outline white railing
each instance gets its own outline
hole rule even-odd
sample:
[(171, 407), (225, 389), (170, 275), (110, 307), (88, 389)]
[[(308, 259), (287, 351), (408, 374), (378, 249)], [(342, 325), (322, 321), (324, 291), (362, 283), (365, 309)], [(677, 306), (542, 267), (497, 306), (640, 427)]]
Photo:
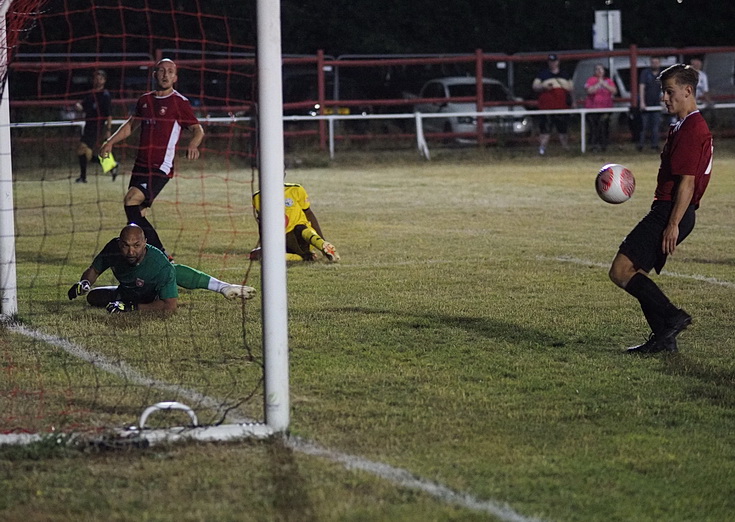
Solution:
[[(314, 122), (322, 120), (327, 121), (328, 133), (328, 146), (330, 158), (334, 159), (336, 152), (335, 146), (337, 133), (335, 127), (335, 122), (342, 121), (393, 120), (403, 119), (415, 121), (417, 150), (425, 158), (430, 160), (430, 152), (423, 131), (423, 119), (435, 118), (480, 117), (487, 119), (512, 117), (516, 118), (538, 116), (548, 114), (567, 114), (580, 117), (580, 152), (586, 153), (587, 129), (586, 115), (596, 113), (625, 113), (629, 112), (629, 107), (614, 107), (605, 109), (593, 109), (581, 108), (562, 110), (540, 110), (518, 111), (508, 110), (487, 112), (427, 113), (378, 114), (333, 115), (283, 116), (283, 122)], [(10, 128), (16, 128), (74, 126), (84, 126), (84, 121), (56, 121), (54, 122), (35, 122), (11, 123)], [(244, 122), (252, 121), (252, 117), (240, 116), (228, 116), (224, 117), (204, 117), (199, 119), (202, 124)], [(718, 103), (707, 107), (712, 110), (735, 109), (735, 103)], [(113, 120), (114, 124), (122, 124), (125, 120)], [(662, 110), (655, 108), (648, 111)]]

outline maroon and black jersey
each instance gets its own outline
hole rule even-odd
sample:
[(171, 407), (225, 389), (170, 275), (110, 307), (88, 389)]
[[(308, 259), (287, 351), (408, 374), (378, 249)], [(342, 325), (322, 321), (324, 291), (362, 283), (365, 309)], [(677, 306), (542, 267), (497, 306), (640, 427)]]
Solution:
[(199, 123), (187, 98), (174, 90), (170, 95), (162, 97), (155, 96), (155, 92), (146, 93), (138, 100), (135, 115), (141, 122), (140, 142), (136, 159), (135, 165), (148, 171), (155, 170), (160, 170), (169, 177), (173, 177), (173, 170), (176, 147), (182, 129)]
[(661, 154), (661, 164), (658, 174), (654, 200), (670, 201), (674, 199), (680, 176), (686, 175), (695, 176), (695, 188), (691, 203), (698, 207), (701, 199), (709, 182), (711, 175), (713, 156), (713, 141), (711, 133), (706, 122), (698, 110), (689, 114), (683, 119), (671, 125), (665, 145)]

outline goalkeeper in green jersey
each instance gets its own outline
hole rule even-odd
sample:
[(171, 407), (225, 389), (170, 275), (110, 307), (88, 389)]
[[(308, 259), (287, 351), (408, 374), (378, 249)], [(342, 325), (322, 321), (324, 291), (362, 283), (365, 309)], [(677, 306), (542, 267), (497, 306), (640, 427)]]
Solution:
[[(69, 289), (68, 296), (70, 300), (86, 294), (88, 303), (96, 307), (105, 307), (110, 314), (135, 310), (153, 310), (171, 312), (176, 310), (178, 298), (178, 286), (188, 289), (206, 289), (220, 293), (229, 299), (249, 299), (255, 295), (255, 289), (251, 287), (226, 283), (188, 266), (171, 263), (163, 252), (147, 243), (142, 227), (131, 223), (123, 228), (118, 238), (112, 239), (94, 259), (91, 265), (84, 272), (79, 281)], [(100, 275), (109, 267), (120, 284), (115, 286), (92, 287)]]

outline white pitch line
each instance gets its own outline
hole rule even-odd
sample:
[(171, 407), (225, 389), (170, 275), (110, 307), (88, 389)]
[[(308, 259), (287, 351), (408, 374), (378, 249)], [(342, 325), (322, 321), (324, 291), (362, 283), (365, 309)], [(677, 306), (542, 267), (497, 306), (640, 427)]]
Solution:
[[(102, 355), (89, 351), (77, 344), (62, 338), (30, 329), (18, 324), (8, 324), (8, 330), (49, 344), (60, 348), (69, 354), (81, 359), (104, 371), (140, 385), (154, 388), (165, 391), (171, 392), (177, 396), (220, 412), (223, 402), (189, 389), (145, 376), (123, 361), (114, 360)], [(232, 421), (238, 423), (251, 423), (256, 422), (251, 419), (232, 417)]]
[[(697, 274), (685, 274), (663, 270), (662, 269), (661, 275), (685, 279), (689, 279), (703, 282), (714, 285), (721, 286), (726, 288), (735, 289), (735, 283)], [(610, 263), (603, 263), (572, 257), (562, 256), (554, 257), (538, 256), (537, 259), (542, 260), (549, 260), (589, 266), (594, 266), (604, 268), (609, 268)]]
[[(285, 438), (285, 444), (294, 450), (310, 456), (321, 457), (343, 465), (348, 470), (357, 469), (371, 474), (401, 487), (417, 490), (429, 495), (441, 501), (479, 512), (491, 514), (506, 522), (540, 522), (539, 519), (525, 517), (514, 511), (510, 506), (492, 501), (478, 499), (469, 494), (455, 491), (443, 485), (417, 477), (406, 470), (381, 463), (323, 448), (312, 442), (296, 437)], [(148, 377), (139, 372), (123, 361), (115, 360), (88, 350), (66, 339), (44, 333), (16, 324), (7, 324), (8, 331), (45, 342), (87, 362), (100, 369), (138, 384), (172, 392), (191, 401), (216, 409), (221, 407), (222, 402), (195, 391)], [(22, 437), (15, 437), (16, 442), (36, 442), (43, 437), (39, 434), (22, 434)], [(252, 423), (257, 421), (250, 419), (235, 417), (229, 420), (239, 423)]]
[(541, 519), (524, 517), (515, 511), (508, 505), (486, 500), (480, 500), (466, 493), (456, 492), (443, 485), (414, 476), (406, 470), (377, 462), (323, 448), (311, 442), (291, 436), (286, 442), (289, 447), (308, 455), (325, 458), (341, 464), (348, 469), (355, 469), (367, 472), (386, 480), (400, 487), (408, 488), (421, 491), (446, 503), (454, 504), (468, 509), (493, 515), (504, 521), (513, 522), (537, 522)]

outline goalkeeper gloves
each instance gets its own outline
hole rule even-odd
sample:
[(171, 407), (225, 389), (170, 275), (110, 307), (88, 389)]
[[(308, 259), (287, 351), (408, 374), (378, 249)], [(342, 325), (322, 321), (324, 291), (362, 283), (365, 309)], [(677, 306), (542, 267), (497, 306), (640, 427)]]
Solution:
[(110, 314), (123, 313), (137, 310), (137, 306), (132, 303), (126, 303), (122, 301), (114, 301), (107, 304), (106, 309)]
[(78, 297), (86, 294), (90, 291), (91, 287), (90, 283), (86, 280), (82, 280), (72, 285), (68, 292), (68, 297), (70, 301)]

